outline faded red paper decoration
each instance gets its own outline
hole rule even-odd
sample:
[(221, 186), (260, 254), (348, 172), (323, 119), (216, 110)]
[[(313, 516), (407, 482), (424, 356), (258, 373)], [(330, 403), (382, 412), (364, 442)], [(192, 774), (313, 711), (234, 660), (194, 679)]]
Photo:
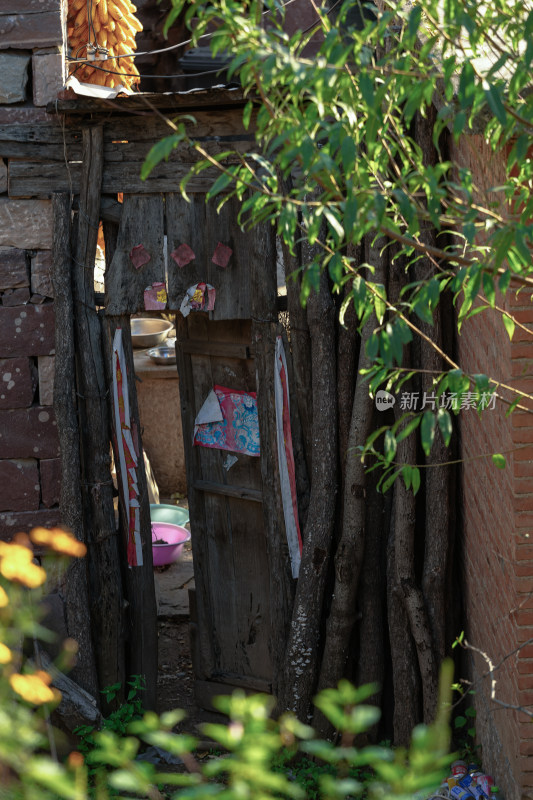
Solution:
[(212, 256), (212, 261), (219, 266), (223, 267), (223, 268), (227, 267), (230, 258), (232, 254), (233, 250), (219, 241)]
[(147, 263), (151, 260), (151, 256), (145, 249), (143, 244), (140, 244), (132, 248), (130, 252), (130, 258), (134, 267), (138, 269)]
[(183, 267), (195, 259), (195, 254), (188, 244), (182, 243), (170, 254), (179, 267)]
[(165, 282), (154, 282), (151, 287), (147, 286), (144, 292), (144, 304), (146, 310), (162, 310), (166, 307), (167, 301), (167, 294)]

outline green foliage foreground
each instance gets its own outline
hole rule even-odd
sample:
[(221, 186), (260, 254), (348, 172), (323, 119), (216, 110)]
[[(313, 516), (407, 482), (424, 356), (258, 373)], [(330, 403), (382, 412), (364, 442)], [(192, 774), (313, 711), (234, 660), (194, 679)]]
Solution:
[[(172, 731), (184, 716), (180, 710), (163, 714), (147, 713), (130, 723), (122, 733), (122, 725), (104, 728), (92, 736), (92, 749), (85, 755), (72, 751), (64, 764), (52, 756), (54, 736), (49, 714), (61, 700), (49, 674), (36, 666), (34, 653), (31, 659), (24, 659), (20, 646), (23, 636), (34, 642), (50, 636), (37, 624), (39, 596), (46, 590), (46, 571), (40, 567), (31, 570), (32, 551), (26, 538), (10, 544), (0, 543), (0, 797), (4, 800), (75, 800), (140, 797), (153, 799), (178, 797), (182, 800), (206, 800), (215, 796), (225, 800), (268, 800), (278, 798), (335, 800), (363, 795), (376, 798), (425, 796), (437, 787), (449, 764), (449, 690), (443, 690), (437, 718), (433, 725), (416, 727), (409, 750), (355, 745), (356, 738), (376, 722), (380, 712), (364, 702), (376, 689), (372, 686), (356, 689), (347, 682), (320, 694), (315, 703), (342, 735), (339, 745), (315, 738), (313, 730), (289, 714), (272, 720), (273, 698), (262, 695), (248, 697), (239, 693), (218, 700), (220, 710), (230, 718), (228, 724), (204, 724), (202, 732), (228, 754), (202, 763), (193, 755), (197, 741), (191, 736)], [(183, 760), (182, 772), (160, 771), (155, 765), (136, 758), (148, 745), (157, 747)], [(47, 545), (58, 553), (81, 555), (85, 547), (60, 531), (46, 531)], [(316, 780), (294, 780), (304, 771), (297, 767), (303, 756), (307, 767), (314, 764)], [(442, 687), (451, 686), (451, 665), (444, 667)], [(133, 698), (132, 710), (138, 711)]]

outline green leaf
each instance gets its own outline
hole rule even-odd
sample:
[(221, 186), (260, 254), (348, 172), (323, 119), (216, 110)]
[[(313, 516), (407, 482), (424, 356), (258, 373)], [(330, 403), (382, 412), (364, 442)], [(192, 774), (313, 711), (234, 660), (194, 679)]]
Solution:
[(514, 321), (511, 317), (504, 313), (503, 318), (503, 322), (508, 335), (511, 341), (514, 333), (514, 331), (516, 326)]
[(413, 494), (416, 495), (420, 487), (421, 481), (420, 474), (420, 470), (416, 467), (412, 467), (412, 472), (411, 476), (412, 484)]
[(246, 131), (248, 130), (250, 123), (251, 117), (253, 110), (253, 101), (248, 101), (243, 111), (243, 125)]
[(185, 137), (185, 134), (174, 133), (156, 143), (149, 151), (141, 168), (140, 178), (145, 181), (149, 176), (152, 170), (163, 160), (167, 161), (171, 153)]
[(503, 125), (505, 125), (507, 121), (507, 116), (505, 108), (503, 104), (500, 92), (495, 86), (491, 85), (488, 89), (485, 90), (485, 95), (490, 108), (498, 120)]
[(449, 413), (446, 409), (439, 408), (437, 412), (437, 419), (438, 425), (445, 445), (447, 448), (450, 442), (453, 430), (452, 422), (451, 417)]
[(394, 435), (390, 429), (386, 431), (384, 439), (384, 453), (386, 462), (390, 463), (394, 457), (396, 453), (397, 446), (396, 439)]
[(426, 456), (429, 456), (433, 443), (435, 435), (436, 421), (434, 413), (428, 410), (423, 413), (420, 429), (422, 447)]
[(505, 469), (505, 468), (507, 464), (505, 456), (499, 453), (496, 453), (492, 455), (492, 460), (495, 465), (498, 469)]
[(418, 426), (420, 424), (421, 418), (420, 416), (417, 416), (407, 422), (407, 423), (396, 436), (397, 443), (399, 443), (409, 436)]
[(506, 418), (508, 418), (519, 404), (523, 398), (523, 396), (519, 395), (511, 404), (507, 410), (506, 413)]
[(454, 722), (454, 726), (456, 729), (463, 728), (467, 723), (467, 718), (461, 715), (455, 718)]
[(353, 170), (356, 158), (356, 147), (354, 141), (350, 136), (346, 136), (342, 142), (341, 151), (342, 165), (345, 173), (349, 174)]
[(493, 309), (495, 305), (495, 293), (493, 277), (489, 273), (484, 272), (482, 276), (483, 288), (484, 293), (487, 300)]

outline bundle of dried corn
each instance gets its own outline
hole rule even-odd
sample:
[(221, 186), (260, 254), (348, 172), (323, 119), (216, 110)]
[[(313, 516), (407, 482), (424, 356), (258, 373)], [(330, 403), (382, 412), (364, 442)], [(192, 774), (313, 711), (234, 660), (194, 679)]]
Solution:
[[(116, 57), (134, 52), (136, 48), (135, 39), (136, 33), (142, 30), (142, 25), (135, 16), (136, 7), (128, 0), (68, 0), (67, 32), (72, 58), (89, 58), (92, 52), (96, 59), (88, 63), (71, 63), (71, 71), (81, 81), (109, 87), (113, 87), (121, 84), (127, 87), (139, 83), (140, 78), (133, 59)], [(109, 57), (101, 61), (101, 55)]]

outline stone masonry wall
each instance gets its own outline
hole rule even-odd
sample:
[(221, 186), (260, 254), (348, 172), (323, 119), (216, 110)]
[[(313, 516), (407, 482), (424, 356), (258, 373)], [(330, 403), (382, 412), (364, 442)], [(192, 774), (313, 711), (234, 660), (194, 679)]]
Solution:
[[(9, 197), (10, 158), (0, 151), (0, 538), (8, 540), (18, 531), (28, 530), (35, 525), (50, 526), (59, 523), (59, 479), (60, 471), (59, 444), (53, 408), (54, 355), (54, 294), (50, 275), (52, 263), (52, 216), (50, 199)], [(46, 123), (57, 124), (46, 112), (45, 105), (56, 98), (64, 83), (64, 61), (62, 53), (63, 10), (61, 0), (4, 0), (0, 5), (0, 126)]]

